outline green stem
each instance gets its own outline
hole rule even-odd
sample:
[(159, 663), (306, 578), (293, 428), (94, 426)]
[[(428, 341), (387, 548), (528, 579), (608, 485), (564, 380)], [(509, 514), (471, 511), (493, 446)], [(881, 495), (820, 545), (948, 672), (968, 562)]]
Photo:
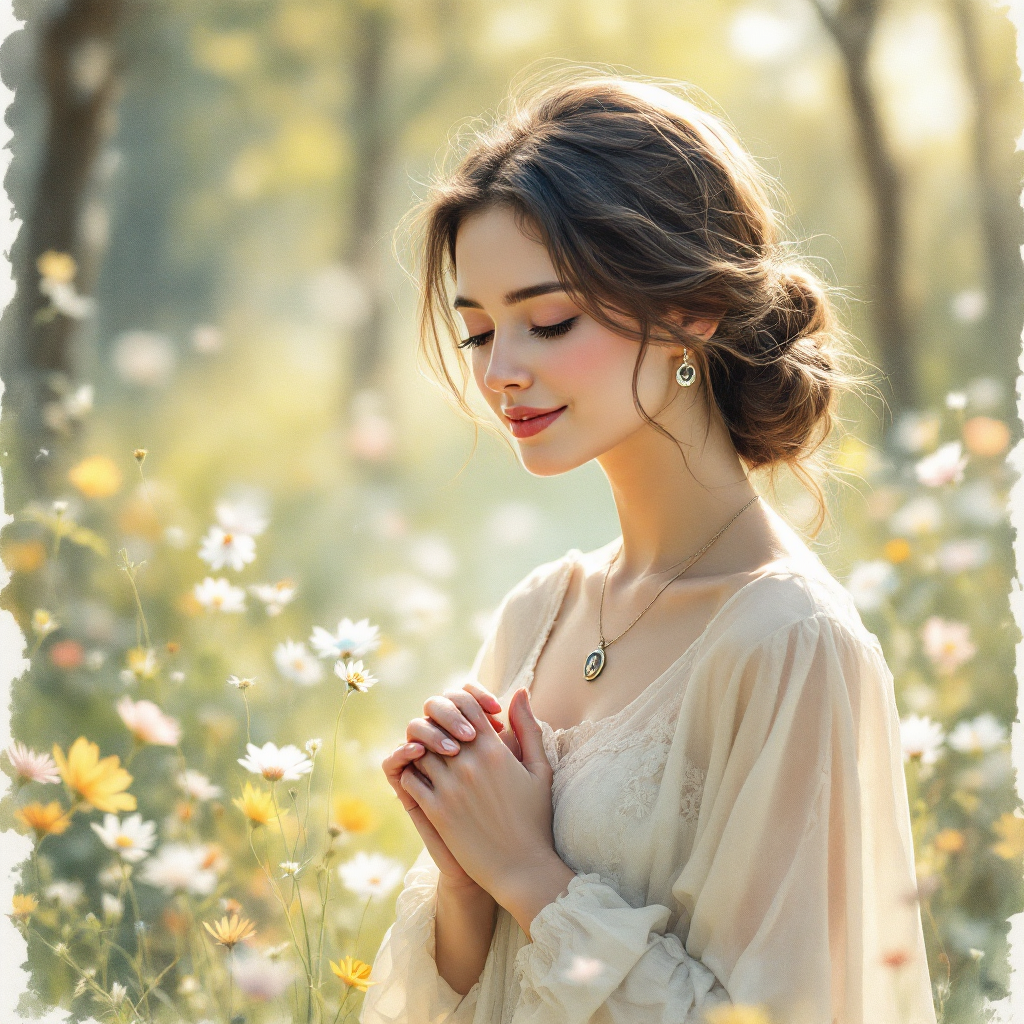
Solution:
[(248, 703), (247, 695), (244, 688), (241, 691), (244, 703), (245, 704), (246, 716), (247, 742), (251, 744), (251, 728), (250, 709)]
[(135, 580), (135, 566), (128, 558), (127, 549), (121, 549), (121, 555), (124, 568), (129, 579), (137, 610), (138, 619), (145, 641), (147, 649), (152, 647), (148, 626)]
[[(333, 790), (337, 760), (337, 751), (340, 726), (345, 705), (351, 690), (347, 688), (337, 715), (332, 744), (332, 763), (329, 784), (327, 807), (327, 823), (329, 828), (333, 802)], [(318, 987), (322, 980), (322, 966), (324, 942), (324, 934), (327, 912), (326, 906), (329, 899), (331, 880), (331, 873), (328, 869), (326, 876), (325, 890), (322, 897), (321, 920), (318, 941), (317, 964), (317, 981)], [(328, 843), (325, 852), (325, 861), (332, 839), (328, 833)]]

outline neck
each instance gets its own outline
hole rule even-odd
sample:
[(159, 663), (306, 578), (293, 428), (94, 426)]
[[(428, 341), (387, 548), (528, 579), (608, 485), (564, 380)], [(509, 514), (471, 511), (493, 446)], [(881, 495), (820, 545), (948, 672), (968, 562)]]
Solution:
[[(612, 489), (624, 542), (615, 572), (630, 578), (662, 572), (676, 563), (682, 564), (711, 540), (756, 493), (748, 480), (722, 421), (716, 415), (705, 440), (703, 426), (690, 416), (685, 423), (666, 425), (681, 442), (686, 461), (677, 446), (649, 425), (641, 427), (622, 443), (597, 459)], [(694, 565), (694, 574), (743, 571), (765, 560), (756, 550), (766, 524), (755, 502)]]

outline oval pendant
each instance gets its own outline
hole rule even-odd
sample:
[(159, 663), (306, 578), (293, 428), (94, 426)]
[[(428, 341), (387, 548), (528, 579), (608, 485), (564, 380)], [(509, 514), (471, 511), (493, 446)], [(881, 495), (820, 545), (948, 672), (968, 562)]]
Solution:
[(586, 658), (584, 668), (584, 676), (587, 681), (592, 681), (600, 675), (604, 667), (606, 658), (603, 648), (599, 647), (591, 652)]

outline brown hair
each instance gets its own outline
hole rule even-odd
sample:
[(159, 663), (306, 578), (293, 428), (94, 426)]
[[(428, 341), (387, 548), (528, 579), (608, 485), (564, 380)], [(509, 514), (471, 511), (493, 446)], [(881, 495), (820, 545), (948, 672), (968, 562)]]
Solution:
[[(537, 90), (476, 138), (455, 169), (438, 180), (419, 209), (422, 243), (420, 318), (421, 356), (462, 410), (476, 420), (465, 398), (469, 374), (463, 353), (453, 344), (461, 335), (449, 298), (458, 228), (467, 217), (495, 204), (511, 209), (522, 231), (545, 245), (560, 282), (587, 313), (606, 326), (641, 343), (633, 377), (634, 400), (641, 415), (658, 430), (672, 437), (641, 408), (637, 394), (638, 374), (649, 343), (686, 344), (706, 398), (715, 401), (738, 454), (750, 470), (767, 469), (773, 483), (777, 467), (787, 465), (817, 499), (816, 535), (827, 517), (824, 496), (811, 470), (826, 470), (819, 450), (836, 425), (839, 392), (860, 379), (843, 370), (845, 336), (825, 284), (780, 241), (779, 219), (770, 199), (773, 183), (718, 119), (680, 96), (646, 82), (591, 74)], [(680, 315), (722, 319), (707, 342), (694, 337), (682, 326)], [(623, 326), (624, 318), (639, 325), (635, 332)]]

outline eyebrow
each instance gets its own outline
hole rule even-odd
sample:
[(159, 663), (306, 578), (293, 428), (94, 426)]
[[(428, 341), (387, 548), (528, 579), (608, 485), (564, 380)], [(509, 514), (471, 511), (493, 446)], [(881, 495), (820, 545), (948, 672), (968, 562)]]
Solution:
[[(531, 298), (556, 292), (564, 292), (566, 288), (560, 283), (555, 281), (535, 285), (511, 291), (503, 296), (503, 303), (508, 306), (513, 305)], [(456, 296), (453, 303), (453, 308), (468, 308), (483, 309), (481, 304), (471, 299), (460, 296)]]

